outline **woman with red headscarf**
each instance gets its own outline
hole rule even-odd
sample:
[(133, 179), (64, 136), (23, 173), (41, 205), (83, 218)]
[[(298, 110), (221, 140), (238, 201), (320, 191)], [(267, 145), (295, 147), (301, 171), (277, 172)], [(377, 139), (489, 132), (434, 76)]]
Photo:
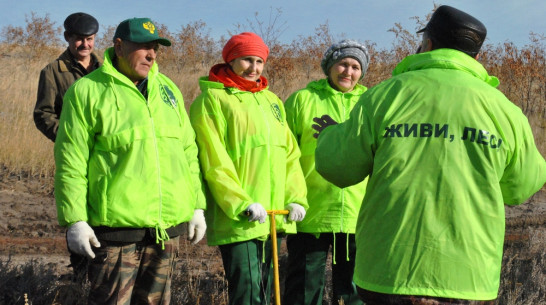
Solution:
[(202, 92), (192, 104), (190, 110), (190, 118), (195, 131), (200, 152), (199, 157), (207, 189), (207, 243), (212, 246), (219, 246), (228, 283), (229, 304), (269, 304), (272, 274), (271, 261), (271, 242), (269, 238), (270, 226), (266, 210), (290, 210), (288, 217), (276, 216), (277, 233), (296, 233), (296, 222), (303, 219), (307, 207), (305, 182), (299, 161), (300, 153), (297, 143), (287, 124), (283, 103), (275, 94), (268, 90), (267, 80), (262, 74), (270, 50), (257, 34), (246, 32), (234, 36), (227, 42), (221, 53), (225, 63), (214, 65), (207, 76), (200, 78), (199, 83)]

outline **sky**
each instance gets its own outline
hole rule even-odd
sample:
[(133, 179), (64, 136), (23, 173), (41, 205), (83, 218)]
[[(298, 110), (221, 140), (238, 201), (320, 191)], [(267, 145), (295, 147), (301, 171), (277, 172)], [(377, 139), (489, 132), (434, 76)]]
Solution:
[(509, 41), (520, 47), (530, 44), (530, 32), (546, 35), (546, 0), (445, 0), (441, 1), (407, 0), (284, 0), (266, 1), (220, 0), (157, 0), (153, 1), (103, 0), (84, 1), (74, 0), (0, 0), (5, 4), (0, 12), (0, 29), (9, 26), (26, 26), (25, 18), (33, 12), (39, 17), (47, 16), (60, 27), (69, 14), (81, 11), (93, 15), (101, 25), (99, 36), (106, 27), (115, 26), (125, 19), (135, 17), (148, 17), (157, 23), (165, 24), (171, 32), (178, 32), (183, 26), (198, 21), (206, 22), (206, 30), (212, 38), (218, 39), (222, 36), (229, 38), (228, 32), (237, 32), (237, 23), (246, 26), (241, 30), (250, 30), (249, 21), (255, 23), (255, 14), (258, 13), (258, 19), (267, 25), (270, 15), (275, 16), (278, 10), (281, 12), (276, 23), (283, 31), (279, 38), (282, 43), (289, 43), (302, 37), (312, 36), (320, 25), (327, 24), (335, 40), (350, 38), (364, 42), (369, 41), (375, 43), (378, 48), (390, 49), (395, 41), (395, 35), (387, 31), (399, 22), (407, 30), (416, 30), (417, 24), (412, 18), (416, 16), (422, 18), (432, 11), (434, 4), (453, 6), (470, 14), (484, 23), (488, 31), (486, 43), (495, 45)]

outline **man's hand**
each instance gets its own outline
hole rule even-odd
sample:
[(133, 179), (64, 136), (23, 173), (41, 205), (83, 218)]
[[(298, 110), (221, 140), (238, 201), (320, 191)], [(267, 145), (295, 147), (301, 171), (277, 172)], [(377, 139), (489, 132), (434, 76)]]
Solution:
[(313, 121), (317, 124), (312, 124), (312, 128), (318, 131), (313, 135), (316, 139), (324, 129), (329, 126), (339, 124), (328, 115), (324, 115), (319, 118), (317, 117), (313, 118)]
[(252, 203), (246, 210), (246, 211), (249, 216), (248, 221), (250, 222), (258, 220), (260, 224), (261, 223), (264, 223), (266, 219), (267, 215), (266, 211), (260, 203)]
[(291, 203), (287, 205), (287, 208), (290, 212), (288, 216), (288, 219), (292, 221), (296, 221), (298, 222), (303, 220), (306, 214), (306, 212), (304, 208), (299, 204), (295, 203)]
[(94, 233), (93, 229), (84, 221), (78, 221), (69, 227), (67, 233), (67, 241), (69, 249), (73, 252), (92, 259), (95, 258), (95, 253), (92, 251), (91, 246), (100, 247), (100, 244)]
[(196, 244), (204, 237), (206, 230), (206, 223), (204, 215), (204, 209), (195, 209), (193, 218), (189, 221), (188, 226), (188, 240), (190, 240), (192, 244)]

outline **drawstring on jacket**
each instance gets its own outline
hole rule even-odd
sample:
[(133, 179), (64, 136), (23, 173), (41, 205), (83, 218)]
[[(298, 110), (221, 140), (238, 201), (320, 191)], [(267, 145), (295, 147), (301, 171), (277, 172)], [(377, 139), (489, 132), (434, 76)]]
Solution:
[(165, 247), (164, 242), (170, 240), (170, 238), (168, 234), (164, 228), (158, 224), (158, 225), (155, 226), (156, 234), (156, 244), (159, 244), (161, 241), (162, 250), (165, 250)]
[[(333, 250), (332, 257), (333, 263), (335, 266), (336, 262), (336, 258), (335, 260), (336, 254), (336, 233), (333, 233), (333, 247), (332, 252)], [(349, 250), (349, 233), (346, 233), (346, 261), (350, 261)]]

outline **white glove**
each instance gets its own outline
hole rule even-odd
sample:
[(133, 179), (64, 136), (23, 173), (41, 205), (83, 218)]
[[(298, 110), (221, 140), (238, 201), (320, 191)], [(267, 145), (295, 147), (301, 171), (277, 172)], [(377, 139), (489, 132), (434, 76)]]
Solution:
[(92, 259), (95, 258), (95, 253), (92, 251), (91, 246), (100, 247), (100, 244), (94, 233), (93, 229), (84, 221), (78, 221), (69, 227), (67, 233), (67, 241), (69, 249), (73, 251), (73, 252)]
[(258, 220), (260, 224), (261, 223), (264, 223), (266, 219), (267, 215), (266, 211), (260, 203), (253, 203), (248, 207), (246, 211), (248, 212), (249, 216), (248, 221), (250, 222)]
[(204, 236), (207, 228), (203, 209), (195, 209), (193, 218), (189, 221), (188, 226), (188, 240), (190, 240), (192, 244), (197, 244)]
[(306, 212), (304, 208), (299, 204), (295, 203), (291, 203), (287, 205), (287, 208), (290, 212), (288, 216), (288, 218), (292, 221), (296, 221), (298, 222), (303, 220), (306, 214)]

